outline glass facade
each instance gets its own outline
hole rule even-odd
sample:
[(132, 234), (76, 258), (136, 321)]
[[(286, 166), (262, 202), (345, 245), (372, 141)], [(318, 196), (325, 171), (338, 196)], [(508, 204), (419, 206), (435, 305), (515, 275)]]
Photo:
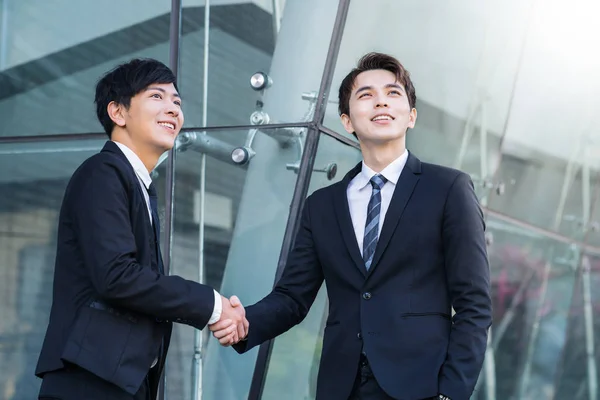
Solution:
[[(40, 382), (33, 374), (49, 315), (58, 212), (67, 180), (80, 163), (101, 148), (106, 138), (94, 116), (93, 95), (95, 82), (102, 73), (132, 57), (152, 57), (169, 64), (177, 73), (187, 119), (176, 148), (154, 171), (164, 224), (163, 251), (168, 257), (170, 272), (209, 284), (227, 296), (236, 294), (248, 305), (266, 295), (281, 272), (293, 239), (303, 199), (315, 190), (340, 180), (361, 158), (356, 140), (342, 129), (337, 112), (337, 87), (362, 54), (378, 50), (396, 56), (411, 73), (417, 92), (418, 124), (407, 134), (407, 147), (423, 161), (459, 168), (471, 175), (486, 216), (494, 317), (485, 364), (472, 399), (597, 399), (599, 374), (600, 260), (600, 123), (596, 115), (600, 60), (594, 51), (600, 44), (600, 30), (595, 20), (600, 5), (592, 0), (573, 0), (568, 8), (559, 0), (468, 0), (457, 2), (390, 0), (201, 0), (125, 2), (113, 0), (36, 2), (0, 0), (0, 259), (0, 399), (35, 399)], [(243, 356), (220, 346), (208, 334), (180, 324), (175, 327), (168, 358), (163, 399), (282, 399), (313, 399), (328, 298), (324, 286), (307, 318), (297, 327)]]

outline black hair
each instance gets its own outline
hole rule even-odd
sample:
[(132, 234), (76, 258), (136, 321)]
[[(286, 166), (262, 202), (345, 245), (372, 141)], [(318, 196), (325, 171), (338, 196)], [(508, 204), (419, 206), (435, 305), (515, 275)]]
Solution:
[(177, 91), (176, 78), (173, 72), (163, 63), (154, 59), (134, 59), (126, 63), (119, 65), (104, 75), (98, 82), (96, 86), (95, 99), (97, 117), (110, 139), (114, 127), (114, 123), (108, 114), (107, 106), (113, 101), (128, 108), (132, 98), (152, 84), (167, 84), (172, 83)]

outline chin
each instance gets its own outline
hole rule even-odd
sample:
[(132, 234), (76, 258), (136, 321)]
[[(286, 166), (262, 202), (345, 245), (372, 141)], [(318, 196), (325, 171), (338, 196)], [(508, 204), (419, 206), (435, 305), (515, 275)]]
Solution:
[(167, 139), (165, 139), (160, 141), (156, 143), (157, 147), (164, 151), (166, 151), (170, 150), (174, 147), (175, 143), (175, 137)]
[(387, 133), (380, 132), (378, 133), (371, 134), (363, 138), (365, 140), (378, 143), (392, 142), (395, 141), (400, 140), (406, 135), (402, 134), (399, 134), (395, 132), (391, 133), (393, 132)]

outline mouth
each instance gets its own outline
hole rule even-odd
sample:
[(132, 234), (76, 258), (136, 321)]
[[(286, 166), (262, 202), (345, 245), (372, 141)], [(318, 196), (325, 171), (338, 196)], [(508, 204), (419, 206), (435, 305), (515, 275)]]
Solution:
[(168, 122), (162, 121), (164, 122), (158, 122), (158, 124), (174, 132), (176, 127), (174, 123)]
[(380, 122), (391, 121), (395, 119), (390, 115), (388, 114), (378, 114), (380, 115), (376, 115), (375, 117), (371, 119), (371, 121), (376, 122)]

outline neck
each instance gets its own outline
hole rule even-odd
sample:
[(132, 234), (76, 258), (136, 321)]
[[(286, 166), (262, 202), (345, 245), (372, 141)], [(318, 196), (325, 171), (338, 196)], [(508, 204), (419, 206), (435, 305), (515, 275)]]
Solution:
[(382, 143), (364, 142), (360, 143), (363, 159), (365, 164), (374, 171), (378, 173), (381, 171), (404, 153), (406, 149), (404, 140), (389, 142)]
[(115, 129), (111, 136), (111, 140), (118, 142), (126, 146), (134, 152), (140, 159), (150, 174), (156, 165), (161, 154), (157, 153), (157, 151), (151, 147), (140, 143), (136, 143), (127, 132), (123, 130), (119, 130)]

